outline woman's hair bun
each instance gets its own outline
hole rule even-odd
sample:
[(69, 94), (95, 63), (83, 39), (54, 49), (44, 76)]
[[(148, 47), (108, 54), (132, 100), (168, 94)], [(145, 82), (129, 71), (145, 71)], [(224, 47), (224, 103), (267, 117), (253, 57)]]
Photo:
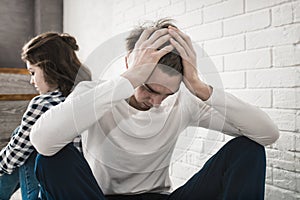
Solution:
[(60, 33), (60, 36), (64, 42), (65, 41), (68, 45), (72, 46), (71, 47), (74, 51), (79, 50), (79, 45), (78, 47), (76, 39), (72, 36), (70, 36), (70, 35), (66, 33), (62, 33), (61, 35)]

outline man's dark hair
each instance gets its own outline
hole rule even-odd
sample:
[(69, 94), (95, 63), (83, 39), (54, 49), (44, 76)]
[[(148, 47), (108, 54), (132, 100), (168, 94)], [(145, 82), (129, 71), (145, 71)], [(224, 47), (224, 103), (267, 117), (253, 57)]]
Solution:
[[(134, 48), (135, 45), (137, 41), (140, 37), (143, 31), (150, 28), (154, 28), (153, 34), (156, 30), (167, 28), (170, 26), (177, 27), (171, 22), (174, 20), (170, 19), (161, 19), (156, 22), (152, 23), (146, 23), (142, 25), (137, 27), (133, 30), (132, 30), (130, 34), (126, 39), (126, 45), (127, 51), (131, 52)], [(177, 50), (173, 48), (173, 50), (162, 57), (158, 62), (158, 66), (169, 66), (167, 67), (161, 67), (159, 68), (170, 75), (174, 75), (179, 73), (183, 75), (183, 70), (182, 59)], [(162, 45), (159, 49), (171, 44), (169, 41), (168, 41)], [(167, 68), (169, 67), (176, 70), (174, 74), (174, 70), (171, 70)]]

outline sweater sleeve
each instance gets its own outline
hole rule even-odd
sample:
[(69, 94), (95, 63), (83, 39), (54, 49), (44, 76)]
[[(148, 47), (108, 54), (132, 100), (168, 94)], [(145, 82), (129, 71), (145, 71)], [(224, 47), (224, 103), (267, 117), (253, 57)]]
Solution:
[(129, 97), (133, 94), (134, 90), (132, 86), (128, 80), (122, 77), (118, 77), (117, 79), (99, 82), (81, 82), (68, 97), (64, 102), (45, 113), (34, 125), (30, 134), (30, 139), (33, 145), (37, 150), (41, 154), (48, 156), (54, 155), (67, 144), (73, 141), (75, 137), (76, 137), (86, 130), (92, 125), (97, 122), (100, 117), (113, 106), (120, 101)]
[(265, 146), (273, 143), (277, 140), (279, 136), (279, 132), (277, 127), (269, 117), (267, 114), (257, 107), (249, 104), (226, 92), (214, 88), (211, 96), (208, 100), (203, 102), (200, 111), (200, 120), (198, 117), (198, 126), (214, 130), (220, 131), (226, 134), (233, 136), (245, 136), (260, 144)]

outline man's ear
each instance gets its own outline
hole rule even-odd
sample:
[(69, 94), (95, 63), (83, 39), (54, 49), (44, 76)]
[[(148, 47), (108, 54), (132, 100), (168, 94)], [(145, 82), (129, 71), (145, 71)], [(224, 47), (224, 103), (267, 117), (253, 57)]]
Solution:
[(131, 54), (131, 51), (129, 51), (125, 57), (125, 59), (126, 69), (130, 68), (129, 67), (128, 63), (130, 54)]
[(128, 53), (125, 57), (125, 61), (126, 69), (128, 69), (128, 55), (129, 55)]

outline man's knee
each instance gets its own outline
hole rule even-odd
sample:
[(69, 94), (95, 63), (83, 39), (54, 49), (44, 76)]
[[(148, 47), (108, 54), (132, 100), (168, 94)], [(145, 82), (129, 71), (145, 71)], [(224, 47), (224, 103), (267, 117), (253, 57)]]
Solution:
[(247, 147), (258, 152), (265, 152), (265, 150), (263, 146), (252, 140), (244, 136), (239, 136), (241, 137), (237, 137), (233, 139), (229, 142), (232, 145), (240, 147)]
[[(60, 151), (54, 155), (52, 156), (45, 156), (38, 154), (36, 158), (35, 167), (35, 174), (40, 181), (43, 177), (47, 176), (47, 178), (49, 178), (54, 175), (57, 174), (61, 174), (68, 165), (72, 165), (72, 163), (76, 161), (76, 155), (73, 155), (75, 151), (73, 150), (73, 146), (69, 145), (65, 147)], [(63, 173), (67, 173), (66, 171)]]
[(261, 160), (265, 160), (266, 157), (265, 150), (264, 146), (263, 146), (252, 140), (244, 136), (239, 137), (235, 138), (228, 142), (228, 145), (231, 150), (235, 152), (238, 152), (244, 156), (248, 157), (250, 160), (250, 157), (257, 158), (255, 159)]

